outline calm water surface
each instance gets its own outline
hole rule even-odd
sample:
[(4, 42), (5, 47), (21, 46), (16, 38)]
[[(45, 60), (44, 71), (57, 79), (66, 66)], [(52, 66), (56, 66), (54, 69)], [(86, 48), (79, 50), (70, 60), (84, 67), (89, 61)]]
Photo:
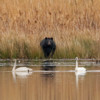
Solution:
[[(30, 67), (34, 70), (32, 73), (11, 73), (12, 67), (0, 67), (0, 100), (100, 100), (100, 71), (99, 73), (100, 68), (99, 66), (97, 67), (87, 67), (88, 72), (83, 75), (76, 75), (78, 74), (74, 72), (74, 67), (64, 67), (66, 66), (53, 67), (45, 68), (45, 66), (41, 67), (42, 66), (32, 66), (34, 67)], [(99, 70), (95, 72), (94, 70)]]

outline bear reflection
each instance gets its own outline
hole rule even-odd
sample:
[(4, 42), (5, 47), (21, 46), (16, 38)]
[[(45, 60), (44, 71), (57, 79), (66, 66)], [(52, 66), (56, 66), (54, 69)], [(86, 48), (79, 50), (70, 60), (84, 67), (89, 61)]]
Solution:
[(55, 70), (55, 67), (57, 66), (55, 66), (53, 61), (51, 60), (45, 60), (47, 61), (43, 61), (42, 64), (42, 70), (49, 71), (47, 70), (51, 71)]
[(42, 69), (44, 72), (43, 71), (42, 76), (46, 77), (50, 77), (53, 78), (55, 74), (55, 72), (54, 72), (56, 67), (53, 62), (54, 61), (48, 60), (44, 61), (42, 63)]

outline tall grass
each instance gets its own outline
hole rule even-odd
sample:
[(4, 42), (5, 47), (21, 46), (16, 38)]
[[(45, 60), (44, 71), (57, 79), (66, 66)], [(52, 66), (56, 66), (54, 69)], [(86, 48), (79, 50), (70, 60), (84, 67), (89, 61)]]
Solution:
[(72, 58), (76, 56), (78, 56), (82, 58), (100, 58), (100, 52), (99, 54), (100, 48), (100, 28), (99, 30), (100, 24), (100, 17), (99, 13), (100, 9), (100, 1), (98, 0), (87, 0), (89, 1), (83, 0), (0, 0), (0, 58), (43, 58), (43, 54), (40, 47), (40, 41), (45, 37), (53, 37), (55, 41), (57, 46), (54, 58)]

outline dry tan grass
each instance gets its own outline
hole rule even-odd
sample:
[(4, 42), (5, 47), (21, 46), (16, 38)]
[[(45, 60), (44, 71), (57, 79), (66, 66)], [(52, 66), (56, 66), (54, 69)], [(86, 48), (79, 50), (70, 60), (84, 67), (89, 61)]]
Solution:
[(33, 0), (0, 0), (0, 57), (3, 58), (15, 58), (13, 57), (20, 58), (41, 58), (43, 55), (40, 48), (40, 41), (45, 37), (53, 37), (57, 45), (56, 54), (55, 52), (54, 58), (71, 58), (77, 56), (84, 58), (91, 58), (95, 57), (96, 58), (100, 58), (100, 54), (99, 53), (100, 48), (99, 41), (100, 43), (100, 38), (99, 33), (100, 35), (100, 28), (99, 30), (100, 24), (100, 17), (99, 13), (100, 9), (100, 1), (98, 0), (87, 0), (89, 1), (83, 0)]

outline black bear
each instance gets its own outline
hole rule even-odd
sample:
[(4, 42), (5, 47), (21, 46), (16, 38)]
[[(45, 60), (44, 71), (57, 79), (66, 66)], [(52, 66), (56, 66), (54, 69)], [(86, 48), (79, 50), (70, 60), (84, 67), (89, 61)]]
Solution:
[(54, 38), (47, 38), (47, 37), (41, 41), (40, 45), (43, 51), (45, 58), (48, 58), (49, 56), (52, 57), (55, 51), (56, 47), (56, 45), (53, 39)]

